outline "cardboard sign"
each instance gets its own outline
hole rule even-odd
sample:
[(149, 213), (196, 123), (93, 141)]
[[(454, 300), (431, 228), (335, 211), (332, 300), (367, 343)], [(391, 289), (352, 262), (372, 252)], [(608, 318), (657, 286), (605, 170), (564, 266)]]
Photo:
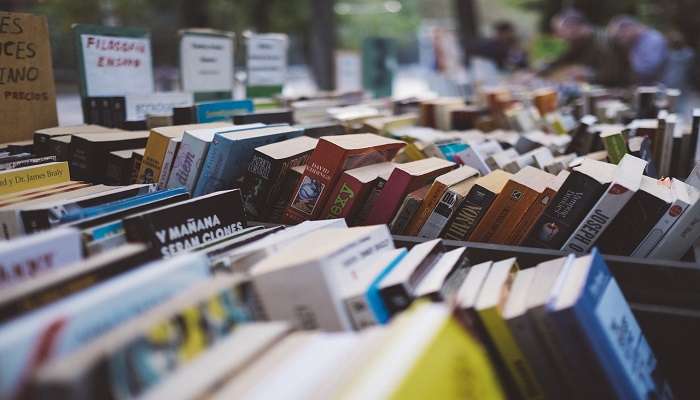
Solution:
[(161, 93), (138, 94), (130, 94), (125, 96), (126, 121), (139, 121), (146, 120), (148, 115), (172, 115), (174, 107), (188, 107), (194, 104), (193, 96), (191, 93), (175, 92), (159, 92)]
[(209, 30), (188, 30), (181, 33), (180, 50), (180, 66), (182, 85), (184, 91), (195, 93), (222, 92), (228, 92), (230, 97), (234, 82), (234, 33)]
[(78, 63), (81, 74), (81, 93), (84, 97), (109, 96), (123, 96), (127, 94), (144, 94), (154, 92), (154, 81), (150, 37), (147, 31), (133, 28), (115, 28), (95, 26), (78, 25), (74, 27), (78, 50)]
[(0, 12), (0, 142), (9, 142), (32, 139), (34, 131), (58, 125), (56, 105), (56, 98), (47, 21), (45, 17), (27, 14)]
[(286, 34), (253, 34), (248, 38), (247, 45), (248, 97), (269, 96), (274, 94), (281, 93), (283, 85), (285, 81), (287, 70), (287, 60), (288, 38)]
[(336, 90), (340, 92), (349, 92), (362, 90), (362, 62), (360, 54), (358, 52), (350, 51), (337, 51), (335, 54)]

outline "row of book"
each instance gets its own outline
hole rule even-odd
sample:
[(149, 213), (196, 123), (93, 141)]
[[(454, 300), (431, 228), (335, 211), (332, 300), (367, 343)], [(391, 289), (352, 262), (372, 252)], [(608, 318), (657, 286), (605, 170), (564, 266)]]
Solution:
[(240, 191), (234, 189), (149, 209), (133, 208), (102, 215), (101, 230), (112, 230), (115, 223), (123, 226), (127, 241), (88, 255), (92, 218), (76, 219), (76, 224), (9, 241), (1, 249), (4, 279), (0, 302), (0, 395), (4, 398), (169, 398), (236, 397), (347, 398), (424, 397), (439, 394), (441, 398), (562, 398), (672, 398), (671, 391), (621, 291), (598, 252), (579, 257), (572, 255), (520, 270), (515, 258), (471, 265), (463, 247), (449, 250), (437, 239), (407, 248), (396, 248), (387, 225), (348, 228), (343, 219), (308, 221), (295, 226), (247, 227)]

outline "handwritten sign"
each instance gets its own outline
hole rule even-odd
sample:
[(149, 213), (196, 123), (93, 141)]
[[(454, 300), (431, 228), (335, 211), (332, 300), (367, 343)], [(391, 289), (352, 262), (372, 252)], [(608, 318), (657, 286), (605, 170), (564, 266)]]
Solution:
[(154, 92), (154, 82), (150, 38), (145, 32), (142, 36), (120, 35), (120, 28), (129, 33), (129, 28), (92, 27), (79, 25), (75, 30), (78, 36), (79, 54), (83, 85), (83, 95), (90, 96), (122, 96), (128, 94), (142, 94)]
[[(288, 38), (285, 34), (274, 34), (253, 34), (248, 38), (247, 45), (248, 97), (255, 97), (259, 95), (270, 95), (276, 92), (281, 92), (286, 77), (287, 69), (287, 60)], [(271, 92), (264, 90), (260, 90), (257, 88), (271, 88)]]
[(56, 106), (56, 98), (47, 21), (45, 17), (27, 14), (0, 12), (0, 143), (32, 139), (35, 130), (58, 125)]
[(180, 66), (183, 91), (196, 93), (217, 92), (231, 92), (233, 87), (234, 59), (233, 33), (213, 31), (209, 32), (202, 32), (198, 31), (183, 31), (180, 43)]

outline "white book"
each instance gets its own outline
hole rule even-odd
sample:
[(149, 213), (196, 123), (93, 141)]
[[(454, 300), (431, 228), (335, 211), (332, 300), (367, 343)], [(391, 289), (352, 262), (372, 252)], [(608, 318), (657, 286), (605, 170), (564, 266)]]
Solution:
[(631, 254), (632, 257), (646, 257), (656, 246), (678, 220), (687, 210), (690, 205), (698, 201), (699, 197), (699, 193), (683, 182), (674, 178), (671, 182), (670, 195), (670, 206), (664, 214)]
[(368, 259), (378, 252), (395, 248), (389, 229), (384, 225), (339, 229), (326, 229), (313, 232), (291, 243), (287, 247), (264, 259), (250, 269), (254, 286), (267, 316), (272, 320), (286, 320), (303, 329), (318, 329), (330, 331), (352, 330), (352, 325), (339, 293), (339, 280), (351, 279), (357, 268), (363, 267)]
[(515, 149), (509, 147), (509, 149), (502, 151), (492, 155), (485, 160), (487, 164), (491, 170), (502, 169), (509, 163), (520, 156)]
[(488, 141), (483, 143), (471, 145), (465, 150), (456, 154), (464, 165), (469, 166), (479, 171), (482, 176), (484, 176), (491, 172), (491, 168), (488, 165), (485, 160), (492, 155), (502, 151), (503, 150), (500, 144), (496, 141)]
[(350, 317), (354, 329), (359, 330), (374, 325), (379, 324), (369, 304), (367, 296), (367, 292), (371, 284), (380, 277), (384, 273), (388, 271), (406, 255), (406, 249), (397, 249), (383, 252), (379, 254), (371, 260), (367, 261), (365, 267), (357, 269), (357, 274), (351, 279), (347, 279), (340, 282), (340, 289), (341, 297)]
[[(216, 134), (223, 130), (219, 127), (216, 128), (208, 128), (189, 130), (185, 131), (176, 156), (174, 160), (169, 178), (168, 177), (167, 188), (185, 187), (191, 194), (195, 187), (204, 162), (206, 160), (208, 149)], [(259, 123), (234, 126), (225, 128), (227, 132), (258, 128), (264, 127), (266, 125)]]
[(441, 256), (435, 265), (424, 279), (419, 284), (414, 291), (414, 295), (416, 298), (425, 297), (430, 297), (440, 292), (444, 285), (445, 281), (449, 275), (454, 269), (455, 269), (467, 248), (461, 247), (445, 253)]
[[(648, 255), (648, 257), (656, 259), (677, 260), (684, 256), (685, 254), (700, 237), (700, 200), (695, 200), (681, 215), (659, 242)], [(700, 193), (696, 188), (690, 187), (691, 199), (698, 199)]]
[(172, 169), (173, 163), (182, 140), (182, 137), (171, 137), (164, 157), (161, 172), (159, 177), (158, 186), (159, 189), (163, 189), (167, 187), (168, 180), (170, 176)]
[[(209, 277), (209, 268), (207, 260), (203, 255), (188, 254), (165, 260), (157, 261), (121, 275), (6, 323), (0, 329), (0, 383), (0, 398), (13, 398), (28, 378), (47, 361), (67, 354), (90, 342), (122, 323), (169, 299), (188, 287)], [(36, 360), (36, 352), (46, 348), (46, 352), (40, 360)]]
[(49, 271), (70, 265), (82, 259), (82, 249), (81, 234), (79, 230), (70, 228), (58, 228), (0, 244), (0, 289), (7, 288), (28, 280)]
[(613, 220), (640, 187), (643, 174), (647, 162), (639, 158), (626, 154), (615, 169), (613, 180), (606, 191), (596, 203), (562, 247), (563, 250), (580, 254), (588, 252), (593, 246)]

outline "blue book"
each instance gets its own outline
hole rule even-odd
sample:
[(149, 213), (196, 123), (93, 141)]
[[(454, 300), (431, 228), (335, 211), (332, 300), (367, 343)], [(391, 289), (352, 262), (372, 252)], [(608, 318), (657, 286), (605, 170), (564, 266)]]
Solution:
[(371, 283), (366, 293), (367, 302), (377, 321), (381, 324), (385, 324), (390, 319), (390, 315), (389, 311), (384, 303), (380, 294), (380, 283), (401, 261), (406, 255), (408, 253), (406, 249), (400, 249), (402, 250), (401, 254), (394, 259)]
[(0, 398), (15, 398), (23, 388), (27, 379), (47, 361), (68, 354), (128, 320), (162, 303), (197, 283), (210, 278), (208, 259), (203, 254), (187, 254), (172, 259), (156, 261), (125, 273), (52, 304), (19, 317), (1, 326), (0, 333)]
[(230, 121), (234, 115), (252, 113), (254, 110), (254, 102), (250, 99), (245, 99), (243, 100), (232, 100), (216, 101), (199, 103), (195, 105), (196, 119), (198, 123), (203, 123), (219, 121)]
[[(577, 368), (584, 368), (601, 372), (606, 385), (614, 397), (627, 399), (672, 398), (670, 390), (658, 369), (657, 361), (617, 283), (597, 249), (594, 249), (590, 255), (578, 258), (563, 274), (547, 307), (550, 317), (556, 326), (567, 329), (565, 335), (573, 340), (578, 339), (579, 348), (594, 365), (576, 365)], [(589, 378), (595, 380), (595, 375)]]
[(261, 146), (297, 137), (303, 134), (303, 129), (284, 125), (276, 125), (252, 130), (224, 132), (216, 134), (211, 144), (199, 178), (193, 194), (196, 197), (217, 191), (235, 188), (240, 186), (240, 182), (246, 174), (248, 164), (253, 155), (254, 149)]

